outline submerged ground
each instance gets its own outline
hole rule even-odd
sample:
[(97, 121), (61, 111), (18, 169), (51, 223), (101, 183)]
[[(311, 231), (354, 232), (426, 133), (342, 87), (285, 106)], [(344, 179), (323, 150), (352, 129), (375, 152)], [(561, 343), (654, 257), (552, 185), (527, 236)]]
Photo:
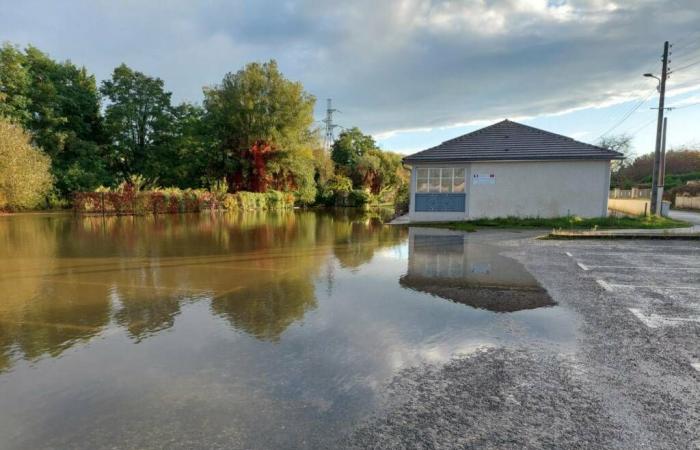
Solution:
[(405, 369), (388, 390), (386, 411), (355, 432), (351, 446), (381, 448), (549, 448), (700, 449), (700, 244), (696, 241), (542, 241), (528, 240), (501, 241), (507, 253), (522, 261), (563, 309), (574, 312), (578, 320), (574, 351), (562, 351), (543, 342), (526, 342), (478, 351), (455, 359), (444, 365)]
[(637, 242), (537, 241), (533, 232), (481, 231), (469, 234), (441, 229), (386, 227), (378, 218), (345, 210), (338, 213), (317, 212), (241, 215), (196, 215), (110, 218), (61, 215), (22, 215), (0, 218), (0, 403), (0, 448), (268, 448), (395, 447), (444, 448), (695, 448), (700, 427), (700, 242)]

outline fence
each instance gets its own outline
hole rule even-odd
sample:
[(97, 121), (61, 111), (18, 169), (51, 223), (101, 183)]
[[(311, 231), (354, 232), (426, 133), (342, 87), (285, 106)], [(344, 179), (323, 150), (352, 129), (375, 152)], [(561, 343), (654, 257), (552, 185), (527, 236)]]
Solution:
[(609, 198), (612, 199), (651, 199), (651, 189), (645, 189), (633, 188), (629, 190), (623, 190), (616, 188), (611, 190), (610, 189)]
[(692, 209), (696, 209), (700, 210), (700, 197), (696, 196), (696, 197), (685, 196), (677, 195), (675, 198), (675, 208)]

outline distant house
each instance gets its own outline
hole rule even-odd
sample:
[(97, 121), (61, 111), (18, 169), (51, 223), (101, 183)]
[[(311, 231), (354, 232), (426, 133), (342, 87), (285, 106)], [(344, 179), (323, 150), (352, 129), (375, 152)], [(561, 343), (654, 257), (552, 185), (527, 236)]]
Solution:
[(569, 215), (592, 217), (607, 215), (607, 206), (610, 177), (610, 161), (624, 158), (620, 153), (577, 141), (567, 137), (510, 121), (506, 120), (444, 142), (437, 146), (405, 157), (404, 162), (411, 170), (409, 220), (414, 221), (452, 220), (510, 216), (527, 217), (557, 217)]

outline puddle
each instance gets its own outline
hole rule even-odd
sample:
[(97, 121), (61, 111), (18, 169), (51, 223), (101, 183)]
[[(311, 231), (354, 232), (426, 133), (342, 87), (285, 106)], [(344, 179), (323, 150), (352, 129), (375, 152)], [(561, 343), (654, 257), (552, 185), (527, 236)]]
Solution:
[(385, 226), (374, 217), (343, 211), (226, 215), (188, 215), (161, 217), (117, 218), (19, 215), (0, 219), (0, 303), (0, 433), (3, 449), (75, 448), (112, 448), (116, 442), (123, 448), (332, 448), (336, 438), (377, 410), (388, 382), (404, 368), (425, 364), (439, 364), (482, 347), (553, 345), (565, 348), (574, 344), (575, 316), (552, 302), (522, 265), (501, 255), (487, 234), (469, 235), (445, 231)]
[(409, 232), (409, 257), (407, 274), (401, 277), (400, 282), (402, 286), (476, 308), (484, 309), (496, 312), (511, 312), (557, 305), (530, 273), (517, 261), (499, 254), (503, 250), (497, 246), (471, 242), (468, 234), (446, 230), (423, 228), (411, 228)]

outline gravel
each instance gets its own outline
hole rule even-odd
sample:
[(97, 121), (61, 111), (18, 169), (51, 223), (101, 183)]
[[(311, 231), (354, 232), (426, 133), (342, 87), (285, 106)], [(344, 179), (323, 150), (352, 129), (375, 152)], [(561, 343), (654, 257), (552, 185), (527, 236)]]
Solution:
[(342, 446), (352, 448), (448, 448), (485, 449), (534, 448), (700, 449), (700, 373), (691, 366), (700, 356), (700, 324), (692, 321), (654, 328), (647, 327), (630, 313), (629, 307), (641, 308), (650, 313), (697, 314), (700, 301), (692, 289), (682, 294), (652, 289), (625, 289), (609, 293), (596, 283), (597, 278), (616, 278), (630, 285), (668, 283), (673, 278), (700, 286), (698, 274), (628, 270), (621, 276), (618, 269), (583, 271), (566, 252), (589, 255), (589, 261), (601, 263), (616, 258), (624, 263), (638, 266), (653, 258), (654, 264), (674, 266), (697, 266), (700, 259), (700, 242), (627, 241), (623, 242), (563, 241), (543, 241), (523, 238), (500, 241), (505, 253), (521, 261), (560, 306), (575, 312), (581, 320), (574, 349), (534, 344), (484, 348), (472, 354), (457, 357), (442, 366), (423, 366), (406, 369), (387, 387), (385, 407), (379, 413), (363, 422), (342, 442)]

